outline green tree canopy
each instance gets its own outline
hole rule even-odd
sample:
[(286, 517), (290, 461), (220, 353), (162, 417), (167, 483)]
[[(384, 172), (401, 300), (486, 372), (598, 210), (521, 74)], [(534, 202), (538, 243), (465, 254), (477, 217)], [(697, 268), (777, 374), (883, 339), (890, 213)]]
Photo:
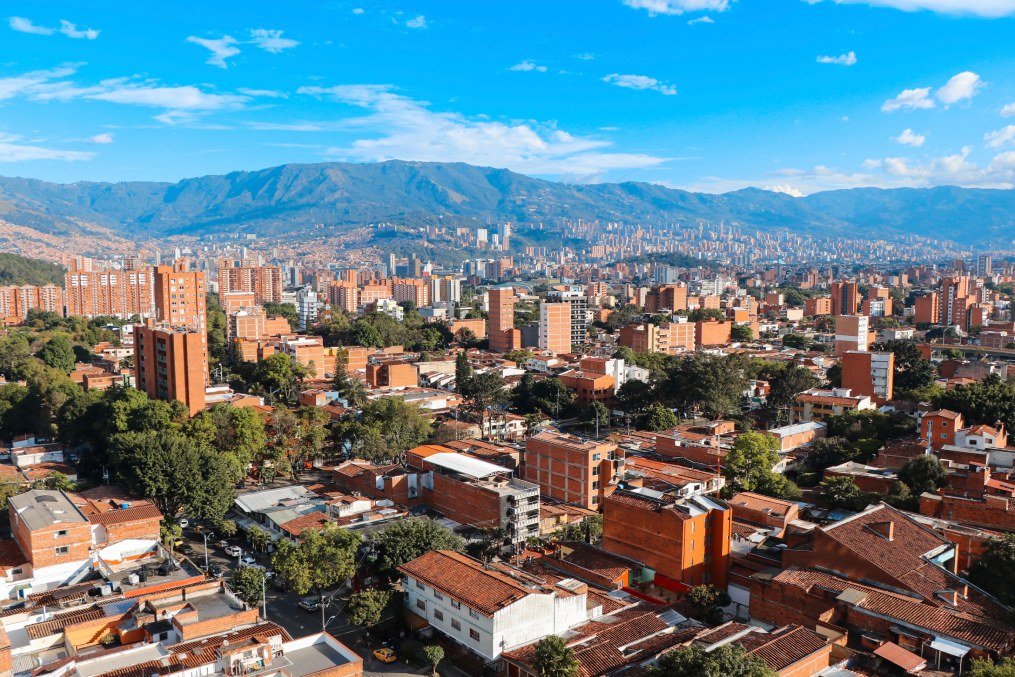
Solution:
[(249, 605), (254, 606), (260, 604), (263, 600), (262, 592), (264, 588), (265, 576), (265, 571), (258, 567), (241, 567), (234, 571), (230, 581), (230, 587), (237, 596)]
[(383, 440), (388, 452), (388, 459), (397, 459), (406, 451), (422, 444), (433, 432), (432, 418), (416, 405), (405, 401), (399, 397), (384, 397), (370, 402), (362, 409), (361, 420), (362, 425), (374, 430)]
[(573, 649), (567, 646), (564, 640), (556, 635), (549, 635), (538, 642), (535, 649), (534, 660), (534, 667), (540, 677), (577, 677), (580, 673), (580, 665)]
[(646, 677), (775, 677), (776, 673), (761, 660), (747, 654), (741, 646), (734, 644), (726, 644), (707, 652), (699, 644), (669, 652), (660, 657), (657, 665), (649, 667), (646, 671)]
[(462, 552), (465, 546), (463, 539), (450, 530), (434, 520), (426, 518), (411, 518), (392, 523), (381, 532), (376, 539), (382, 554), (380, 562), (381, 569), (391, 576), (396, 576), (398, 567), (419, 557), (432, 550), (449, 550)]
[(970, 568), (969, 573), (969, 580), (996, 597), (1008, 606), (1015, 606), (1015, 534), (1005, 534), (999, 538), (991, 539), (988, 543), (986, 550)]
[(390, 591), (378, 589), (366, 589), (352, 595), (346, 608), (345, 613), (350, 624), (366, 627), (370, 627), (380, 622), (384, 613), (392, 603), (395, 594)]
[(277, 542), (277, 549), (272, 559), (272, 567), (290, 589), (301, 596), (313, 592), (321, 600), (325, 591), (338, 587), (354, 574), (356, 569), (356, 553), (361, 541), (360, 533), (336, 527), (326, 527), (325, 529), (304, 531), (298, 546), (285, 538)]
[(945, 484), (947, 480), (947, 470), (937, 458), (931, 455), (923, 455), (910, 459), (898, 474), (898, 479), (906, 484), (914, 494), (919, 495), (926, 492), (934, 492)]
[(68, 335), (62, 332), (54, 335), (43, 346), (36, 355), (48, 366), (66, 373), (71, 372), (74, 368), (76, 358), (72, 341)]
[(778, 445), (773, 437), (759, 432), (748, 432), (739, 436), (726, 456), (723, 469), (731, 490), (770, 493), (777, 482), (773, 468), (779, 460)]

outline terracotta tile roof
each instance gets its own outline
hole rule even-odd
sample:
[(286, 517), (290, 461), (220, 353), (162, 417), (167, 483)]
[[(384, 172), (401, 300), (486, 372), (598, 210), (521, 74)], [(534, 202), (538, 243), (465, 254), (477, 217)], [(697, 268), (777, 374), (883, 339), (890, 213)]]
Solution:
[(38, 639), (59, 633), (68, 626), (103, 618), (105, 614), (102, 609), (91, 607), (70, 612), (49, 620), (27, 626), (26, 631), (30, 639)]
[[(985, 648), (1000, 653), (1005, 653), (1015, 647), (1015, 628), (1004, 622), (957, 611), (952, 611), (930, 606), (913, 597), (880, 589), (816, 570), (791, 567), (774, 578), (773, 583), (796, 587), (821, 597), (821, 591), (831, 591), (837, 594), (849, 589), (862, 593), (864, 598), (855, 604), (854, 608), (911, 625), (929, 632)], [(836, 602), (828, 600), (829, 608)]]
[(738, 537), (745, 540), (753, 536), (763, 528), (734, 520), (732, 524), (731, 534), (735, 537)]
[(822, 404), (834, 406), (844, 406), (848, 407), (857, 406), (862, 398), (860, 396), (854, 397), (843, 397), (816, 395), (802, 393), (797, 395), (797, 400), (801, 402), (806, 402), (816, 404)]
[(914, 672), (926, 665), (926, 661), (921, 657), (892, 642), (886, 642), (875, 650), (874, 654), (884, 659), (908, 672)]
[(22, 566), (28, 563), (28, 559), (21, 551), (15, 540), (11, 539), (0, 540), (0, 569), (8, 570)]
[(109, 525), (121, 524), (131, 522), (154, 520), (160, 520), (164, 517), (155, 505), (148, 503), (139, 504), (125, 509), (111, 510), (88, 516), (89, 521), (94, 524)]
[(430, 552), (400, 567), (401, 572), (426, 584), (477, 611), (489, 616), (536, 591), (525, 587), (506, 574), (485, 568), (480, 562), (456, 552), (440, 550)]
[(772, 631), (768, 633), (753, 632), (736, 641), (750, 654), (764, 661), (772, 670), (779, 672), (799, 661), (803, 660), (815, 653), (824, 650), (828, 644), (825, 638), (812, 631), (800, 626), (790, 625)]
[(314, 511), (302, 515), (281, 525), (283, 530), (294, 536), (301, 536), (303, 532), (310, 530), (319, 530), (332, 523), (334, 520), (323, 512)]
[[(601, 576), (611, 579), (617, 579), (638, 565), (594, 546), (578, 541), (566, 541), (558, 545), (571, 551), (567, 555), (562, 555), (561, 559), (575, 566)], [(553, 559), (548, 561), (552, 567)]]
[(949, 410), (942, 409), (928, 412), (924, 414), (925, 418), (929, 416), (934, 417), (941, 417), (951, 419), (958, 419), (961, 415), (960, 413)]

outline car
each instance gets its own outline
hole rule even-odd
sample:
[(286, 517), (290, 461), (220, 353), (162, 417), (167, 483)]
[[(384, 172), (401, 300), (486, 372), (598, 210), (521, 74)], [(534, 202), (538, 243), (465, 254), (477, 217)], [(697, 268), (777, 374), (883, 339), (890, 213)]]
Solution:
[(176, 549), (177, 549), (181, 548), (184, 544), (184, 539), (178, 537), (172, 540), (172, 547)]
[(224, 539), (217, 542), (218, 547), (225, 549), (229, 546), (229, 544), (227, 540)]
[(372, 654), (377, 660), (387, 664), (393, 663), (397, 661), (397, 655), (391, 648), (385, 647), (381, 647), (373, 650)]
[(189, 557), (194, 555), (195, 551), (193, 547), (188, 544), (184, 544), (180, 549), (181, 553)]
[(188, 519), (186, 518), (181, 518), (177, 520), (178, 525), (182, 528), (187, 528), (190, 524)]
[(320, 601), (316, 598), (305, 598), (299, 602), (297, 606), (305, 611), (310, 612), (314, 612), (320, 610)]
[(217, 565), (212, 565), (209, 570), (210, 575), (215, 578), (221, 578), (225, 573), (224, 569)]
[(251, 555), (246, 555), (241, 558), (241, 564), (248, 566), (257, 564), (257, 560)]
[(224, 548), (225, 553), (231, 557), (240, 557), (242, 554), (242, 550), (240, 547), (233, 545), (229, 545)]

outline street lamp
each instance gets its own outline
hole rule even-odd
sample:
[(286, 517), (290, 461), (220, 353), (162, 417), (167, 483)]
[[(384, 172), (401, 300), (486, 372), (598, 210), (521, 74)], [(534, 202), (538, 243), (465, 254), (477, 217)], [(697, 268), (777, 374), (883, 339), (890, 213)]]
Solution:
[(210, 570), (209, 556), (208, 551), (208, 538), (214, 538), (215, 534), (212, 532), (201, 532), (204, 539), (204, 543), (205, 567), (206, 572)]

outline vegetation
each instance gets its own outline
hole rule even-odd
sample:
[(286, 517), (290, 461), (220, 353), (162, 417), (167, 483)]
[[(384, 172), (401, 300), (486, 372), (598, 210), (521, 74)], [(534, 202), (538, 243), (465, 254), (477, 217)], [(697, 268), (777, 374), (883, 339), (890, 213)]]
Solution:
[(345, 610), (346, 616), (350, 624), (366, 627), (373, 626), (380, 622), (386, 610), (392, 606), (395, 596), (393, 591), (377, 589), (366, 589), (352, 595)]
[(533, 666), (540, 677), (577, 677), (580, 673), (580, 665), (573, 650), (567, 646), (564, 640), (556, 635), (550, 635), (540, 640), (536, 646)]
[(0, 253), (0, 286), (17, 285), (27, 285), (42, 286), (50, 284), (62, 286), (65, 279), (65, 269), (61, 266), (41, 260), (24, 257), (9, 253)]
[(991, 539), (988, 543), (986, 550), (974, 564), (969, 569), (969, 580), (996, 597), (1008, 606), (1015, 606), (1015, 534), (1005, 534), (999, 538)]
[(982, 659), (974, 658), (971, 662), (968, 669), (964, 674), (970, 677), (1015, 677), (1015, 659), (1009, 658), (1002, 659), (998, 664), (993, 662), (988, 659)]
[(726, 644), (707, 652), (700, 645), (694, 645), (666, 653), (659, 660), (657, 665), (649, 667), (645, 673), (647, 677), (775, 677), (776, 673), (769, 668), (763, 661), (747, 654), (743, 648), (735, 644)]
[(692, 616), (710, 625), (716, 625), (722, 622), (723, 617), (722, 608), (729, 605), (732, 601), (730, 597), (725, 591), (721, 591), (709, 584), (694, 586), (686, 595), (685, 599)]
[(748, 432), (739, 436), (726, 456), (723, 472), (727, 479), (727, 485), (724, 491), (729, 495), (741, 491), (755, 492), (779, 498), (793, 498), (799, 496), (799, 489), (782, 474), (774, 472), (773, 467), (779, 462), (778, 445), (772, 436), (757, 432)]
[(992, 425), (1000, 420), (1009, 431), (1015, 429), (1015, 380), (1002, 380), (996, 375), (992, 374), (985, 379), (968, 385), (963, 385), (941, 392), (934, 400), (934, 406), (962, 413), (968, 423), (984, 423)]
[(265, 571), (258, 567), (242, 567), (235, 570), (230, 581), (230, 587), (238, 597), (251, 606), (256, 606), (262, 602), (265, 579)]
[(377, 544), (381, 550), (380, 569), (390, 576), (397, 576), (398, 567), (432, 550), (449, 550), (462, 552), (465, 546), (463, 539), (447, 528), (435, 521), (427, 518), (411, 518), (392, 523), (377, 536)]
[(355, 556), (361, 541), (360, 533), (335, 527), (329, 527), (322, 530), (305, 531), (299, 544), (295, 545), (287, 539), (281, 539), (272, 560), (272, 567), (290, 589), (301, 596), (313, 592), (322, 604), (324, 592), (339, 586), (354, 574), (356, 567)]
[(435, 677), (437, 674), (437, 666), (444, 659), (445, 655), (444, 649), (440, 645), (435, 644), (424, 646), (423, 653), (427, 661), (431, 667), (432, 673)]

